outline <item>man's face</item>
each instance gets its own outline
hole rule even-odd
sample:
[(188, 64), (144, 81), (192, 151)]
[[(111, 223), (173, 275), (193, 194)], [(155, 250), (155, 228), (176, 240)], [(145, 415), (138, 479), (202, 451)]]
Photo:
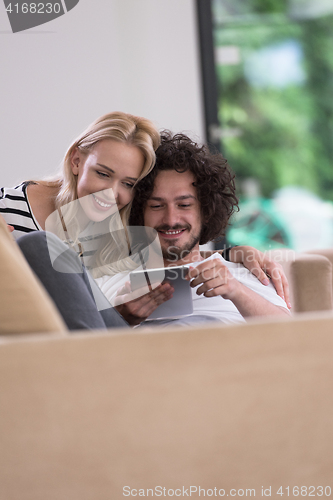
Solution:
[(166, 170), (159, 173), (156, 178), (153, 192), (150, 198), (147, 202), (144, 212), (144, 222), (145, 226), (153, 227), (158, 232), (164, 259), (175, 263), (180, 260), (190, 261), (192, 255), (199, 251), (199, 242), (202, 228), (200, 208), (196, 190), (193, 184), (196, 181), (194, 176), (189, 170), (183, 173), (179, 173), (173, 170)]

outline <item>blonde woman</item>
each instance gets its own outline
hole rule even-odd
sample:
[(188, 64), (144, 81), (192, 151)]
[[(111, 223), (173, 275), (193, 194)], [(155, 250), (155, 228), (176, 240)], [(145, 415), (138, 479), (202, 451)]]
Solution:
[[(66, 272), (58, 273), (51, 264), (44, 230), (46, 221), (52, 213), (69, 206), (75, 207), (67, 212), (65, 224), (70, 233), (70, 240), (74, 243), (83, 226), (90, 221), (97, 222), (114, 219), (119, 213), (122, 223), (126, 226), (134, 190), (135, 184), (153, 168), (155, 160), (155, 151), (160, 142), (159, 132), (150, 120), (121, 112), (113, 112), (105, 115), (95, 121), (74, 141), (66, 152), (60, 173), (54, 179), (25, 182), (13, 189), (2, 188), (2, 196), (0, 200), (0, 212), (9, 226), (13, 228), (12, 235), (17, 239), (28, 261), (51, 295), (70, 329), (85, 328), (99, 328), (107, 326), (121, 326), (117, 313), (113, 310), (110, 318), (103, 319), (90, 296), (94, 283), (86, 274), (75, 254), (62, 245), (57, 239), (48, 237), (48, 243), (57, 248)], [(82, 216), (86, 217), (87, 221), (82, 221)], [(110, 237), (106, 246), (110, 247)], [(110, 311), (103, 314), (108, 316)], [(79, 203), (73, 204), (76, 199)]]
[[(118, 230), (126, 226), (135, 184), (152, 169), (155, 159), (155, 150), (159, 144), (159, 133), (153, 123), (147, 119), (120, 112), (114, 112), (103, 116), (91, 124), (71, 145), (65, 155), (60, 173), (53, 179), (49, 180), (25, 182), (13, 189), (3, 189), (3, 197), (0, 201), (0, 208), (7, 223), (12, 226), (14, 239), (34, 230), (47, 230), (56, 234), (62, 239), (72, 243), (73, 248), (78, 252), (88, 249), (88, 253), (94, 253), (94, 263), (90, 254), (90, 267), (94, 268), (95, 274), (103, 275), (112, 272), (107, 263), (121, 261), (121, 248), (125, 253), (124, 241), (117, 241)], [(87, 238), (89, 231), (85, 228), (91, 221), (98, 224), (93, 227), (94, 233), (107, 234), (104, 241), (100, 238)], [(83, 245), (79, 237), (85, 229), (87, 243)], [(52, 224), (50, 220), (50, 214), (54, 214)], [(49, 223), (46, 228), (47, 219)]]
[(100, 117), (95, 121), (71, 144), (66, 153), (60, 171), (53, 179), (25, 182), (13, 189), (3, 188), (0, 203), (0, 211), (7, 223), (14, 228), (13, 235), (15, 239), (22, 235), (35, 230), (45, 230), (45, 222), (49, 215), (60, 207), (80, 198), (99, 191), (104, 191), (112, 188), (123, 222), (126, 224), (131, 205), (134, 185), (153, 168), (155, 160), (155, 151), (160, 142), (159, 132), (150, 120), (121, 112), (113, 112)]

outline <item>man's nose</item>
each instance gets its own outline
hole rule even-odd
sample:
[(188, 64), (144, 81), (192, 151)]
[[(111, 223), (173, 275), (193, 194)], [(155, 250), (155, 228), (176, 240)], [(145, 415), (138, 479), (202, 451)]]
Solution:
[(165, 224), (171, 227), (175, 226), (178, 222), (179, 224), (179, 215), (177, 209), (174, 207), (167, 207), (164, 213), (163, 222)]

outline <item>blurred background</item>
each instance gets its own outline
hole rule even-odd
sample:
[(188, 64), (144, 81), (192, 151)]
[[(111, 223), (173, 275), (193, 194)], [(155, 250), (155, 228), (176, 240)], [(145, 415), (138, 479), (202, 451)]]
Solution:
[(12, 34), (4, 3), (0, 1), (0, 51), (1, 61), (0, 96), (1, 186), (12, 186), (24, 179), (38, 179), (55, 172), (69, 145), (94, 119), (108, 112), (118, 110), (146, 117), (154, 121), (159, 128), (169, 128), (175, 132), (183, 130), (204, 139), (204, 126), (197, 14), (195, 0), (81, 0), (72, 10), (52, 21), (34, 28)]
[(221, 150), (235, 172), (241, 208), (227, 234), (227, 240), (219, 244), (249, 244), (261, 249), (288, 247), (299, 251), (333, 246), (333, 0), (144, 0), (80, 0), (74, 9), (47, 24), (15, 34), (11, 32), (4, 5), (0, 4), (0, 31), (1, 73), (0, 88), (1, 186), (12, 186), (26, 179), (37, 179), (55, 172), (70, 142), (96, 117), (113, 110), (120, 110), (150, 118), (161, 128), (168, 128), (175, 132), (182, 131)]
[(216, 96), (217, 102), (216, 116), (208, 126), (208, 135), (213, 143), (222, 150), (236, 174), (240, 203), (240, 210), (226, 236), (230, 244), (246, 243), (261, 249), (288, 247), (299, 251), (333, 246), (333, 0), (219, 0), (212, 0), (211, 5), (215, 73), (217, 80)]

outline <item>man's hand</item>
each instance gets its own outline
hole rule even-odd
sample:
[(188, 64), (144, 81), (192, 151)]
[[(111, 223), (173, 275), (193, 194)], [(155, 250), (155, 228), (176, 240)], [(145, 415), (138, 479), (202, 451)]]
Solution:
[(185, 278), (188, 281), (192, 280), (190, 284), (191, 287), (195, 287), (201, 284), (198, 288), (196, 292), (199, 295), (204, 295), (205, 297), (222, 296), (223, 298), (233, 300), (236, 296), (241, 284), (238, 280), (235, 279), (228, 269), (219, 258), (211, 259), (202, 263), (195, 267), (190, 267), (189, 271)]
[(269, 279), (270, 277), (278, 295), (284, 299), (289, 309), (291, 309), (288, 281), (281, 265), (268, 258), (264, 253), (250, 246), (238, 246), (230, 249), (229, 254), (229, 258), (231, 262), (243, 264), (249, 271), (257, 277), (262, 284), (267, 285), (269, 284)]
[(172, 297), (174, 289), (169, 283), (165, 283), (158, 286), (152, 291), (142, 296), (139, 289), (132, 293), (129, 281), (118, 292), (113, 302), (116, 309), (131, 326), (138, 325), (153, 313), (158, 306)]
[(199, 295), (203, 294), (206, 297), (220, 296), (233, 302), (243, 317), (257, 316), (280, 315), (290, 314), (286, 308), (275, 305), (241, 283), (234, 277), (220, 259), (216, 258), (203, 262), (195, 267), (190, 267), (189, 271), (185, 279), (191, 280), (191, 287), (199, 286), (196, 292)]

